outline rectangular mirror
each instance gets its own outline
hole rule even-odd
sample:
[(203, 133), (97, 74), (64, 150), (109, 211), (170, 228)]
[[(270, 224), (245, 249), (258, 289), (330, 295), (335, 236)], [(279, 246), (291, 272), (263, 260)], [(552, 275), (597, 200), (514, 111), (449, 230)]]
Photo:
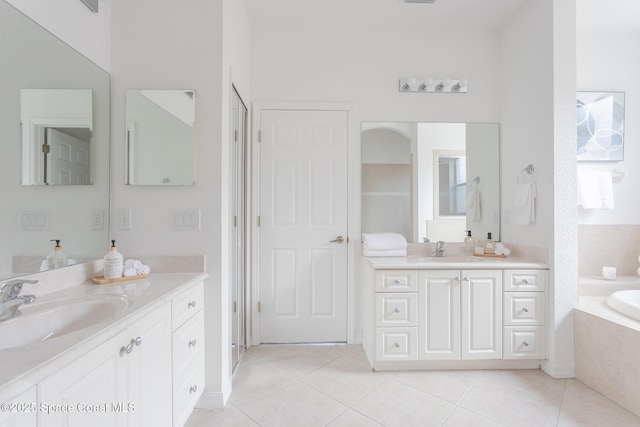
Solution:
[(92, 95), (91, 89), (21, 89), (20, 94), (20, 114), (22, 130), (22, 185), (92, 185), (92, 156), (91, 143), (93, 128)]
[(420, 123), (398, 122), (363, 122), (361, 129), (362, 193), (362, 232), (395, 232), (404, 235), (409, 242), (435, 241), (462, 242), (468, 229), (476, 239), (485, 239), (490, 231), (494, 240), (500, 240), (500, 188), (499, 125), (478, 123)]
[(195, 139), (194, 135), (195, 113), (195, 92), (191, 90), (130, 90), (126, 92), (127, 164), (125, 181), (126, 185), (193, 185), (195, 180)]

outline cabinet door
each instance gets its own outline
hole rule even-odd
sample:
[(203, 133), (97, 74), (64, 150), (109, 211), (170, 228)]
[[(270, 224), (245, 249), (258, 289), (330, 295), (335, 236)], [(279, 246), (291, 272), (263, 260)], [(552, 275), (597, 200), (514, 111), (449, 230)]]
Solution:
[(502, 359), (502, 271), (490, 270), (462, 270), (461, 317), (462, 321), (461, 330), (462, 359)]
[(418, 358), (426, 360), (456, 360), (460, 358), (460, 272), (456, 270), (425, 270), (419, 272), (419, 320), (418, 325), (419, 335), (418, 339), (419, 347)]
[[(119, 427), (127, 425), (126, 413), (111, 406), (128, 402), (125, 358), (120, 356), (119, 350), (127, 334), (123, 331), (38, 384), (38, 425), (50, 427)], [(52, 409), (48, 414), (44, 407)]]
[(32, 427), (37, 425), (37, 401), (36, 388), (33, 387), (10, 401), (6, 402), (9, 406), (0, 411), (0, 427)]
[(169, 301), (163, 306), (146, 316), (126, 330), (126, 344), (133, 344), (132, 351), (123, 358), (127, 360), (126, 368), (127, 372), (128, 396), (127, 402), (135, 406), (129, 414), (128, 427), (141, 426), (171, 426), (172, 414), (172, 402), (171, 327), (171, 307)]

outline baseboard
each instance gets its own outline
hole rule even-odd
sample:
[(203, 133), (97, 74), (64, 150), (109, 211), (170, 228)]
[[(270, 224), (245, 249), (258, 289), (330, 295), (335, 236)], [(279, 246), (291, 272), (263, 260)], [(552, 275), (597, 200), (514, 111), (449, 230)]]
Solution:
[(209, 409), (219, 409), (224, 407), (228, 401), (231, 394), (231, 390), (229, 386), (224, 388), (226, 389), (220, 392), (205, 391), (200, 398), (196, 404), (196, 408)]
[(575, 367), (574, 363), (566, 364), (561, 364), (555, 365), (550, 363), (547, 359), (541, 363), (541, 369), (549, 375), (554, 378), (575, 378)]

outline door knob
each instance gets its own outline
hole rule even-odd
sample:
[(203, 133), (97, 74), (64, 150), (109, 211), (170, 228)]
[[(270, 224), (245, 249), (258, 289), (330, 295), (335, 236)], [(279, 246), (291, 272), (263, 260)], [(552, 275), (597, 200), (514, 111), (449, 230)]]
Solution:
[(330, 241), (330, 243), (336, 243), (341, 244), (345, 241), (344, 237), (340, 235), (335, 239)]

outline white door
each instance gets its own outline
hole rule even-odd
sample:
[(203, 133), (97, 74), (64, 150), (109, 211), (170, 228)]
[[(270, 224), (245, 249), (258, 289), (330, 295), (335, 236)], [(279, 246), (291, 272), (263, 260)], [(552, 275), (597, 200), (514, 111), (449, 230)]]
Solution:
[(90, 184), (90, 143), (79, 138), (74, 137), (53, 128), (47, 128), (46, 140), (50, 147), (50, 152), (48, 155), (47, 170), (47, 183), (51, 185), (62, 184)]
[(490, 270), (462, 270), (462, 291), (461, 295), (462, 307), (461, 313), (462, 319), (461, 331), (462, 349), (462, 359), (502, 359), (502, 271)]
[(419, 335), (418, 339), (419, 345), (419, 358), (427, 360), (460, 360), (460, 270), (425, 270), (419, 272)]
[(260, 118), (261, 143), (260, 210), (260, 309), (261, 339), (262, 343), (327, 342), (344, 342), (347, 338), (347, 152), (348, 116), (346, 111), (262, 110)]

